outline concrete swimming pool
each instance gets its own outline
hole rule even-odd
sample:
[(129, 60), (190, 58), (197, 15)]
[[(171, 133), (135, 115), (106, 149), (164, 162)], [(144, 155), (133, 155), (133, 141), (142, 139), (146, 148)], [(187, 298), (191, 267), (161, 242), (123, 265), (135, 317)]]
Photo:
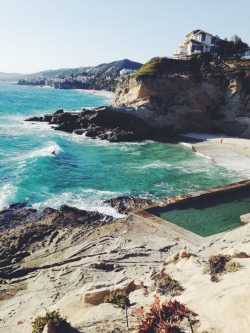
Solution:
[(149, 219), (154, 222), (160, 222), (156, 219), (165, 220), (165, 223), (173, 224), (198, 235), (202, 237), (210, 236), (236, 228), (242, 225), (242, 221), (248, 222), (250, 210), (250, 180), (244, 181), (208, 189), (209, 190), (200, 191), (168, 198), (167, 200), (162, 201), (151, 207), (145, 210), (137, 211), (135, 215)]

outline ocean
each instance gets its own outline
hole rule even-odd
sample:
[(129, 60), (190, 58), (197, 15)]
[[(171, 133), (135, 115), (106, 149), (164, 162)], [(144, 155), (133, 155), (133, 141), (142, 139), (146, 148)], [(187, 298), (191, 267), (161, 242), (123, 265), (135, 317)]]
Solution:
[[(154, 200), (192, 191), (203, 189), (239, 180), (236, 174), (212, 163), (211, 159), (195, 154), (189, 145), (181, 144), (173, 144), (151, 141), (128, 143), (112, 143), (67, 133), (55, 131), (46, 123), (25, 122), (25, 119), (32, 116), (38, 116), (54, 112), (59, 109), (70, 111), (79, 112), (84, 108), (91, 108), (111, 104), (111, 97), (78, 90), (62, 90), (39, 87), (20, 86), (12, 83), (0, 82), (0, 210), (7, 208), (11, 203), (24, 202), (31, 207), (42, 210), (46, 207), (58, 208), (64, 204), (88, 210), (97, 210), (103, 213), (118, 216), (113, 209), (103, 203), (104, 200), (121, 195), (131, 195)], [(56, 150), (56, 156), (50, 153)]]

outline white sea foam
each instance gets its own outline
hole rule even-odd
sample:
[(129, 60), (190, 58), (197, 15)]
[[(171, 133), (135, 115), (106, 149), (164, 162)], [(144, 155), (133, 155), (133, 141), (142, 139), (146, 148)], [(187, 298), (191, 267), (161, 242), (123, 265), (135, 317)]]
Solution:
[(12, 201), (14, 202), (15, 201), (15, 197), (17, 189), (13, 184), (9, 183), (3, 186), (0, 193), (0, 211), (8, 207), (9, 205), (8, 203)]
[(68, 139), (77, 143), (81, 143), (85, 145), (94, 146), (112, 146), (112, 143), (110, 143), (106, 140), (96, 139), (91, 138), (86, 136), (85, 133), (81, 134), (82, 135), (78, 135), (74, 133), (68, 138)]
[(184, 142), (180, 142), (180, 144), (189, 148), (192, 148), (192, 144)]
[(147, 164), (136, 167), (137, 168), (141, 170), (152, 168), (170, 168), (174, 166), (166, 162), (158, 161), (156, 161), (148, 164)]
[(86, 210), (91, 211), (98, 211), (104, 214), (113, 216), (117, 218), (124, 216), (119, 213), (113, 208), (108, 205), (103, 203), (103, 201), (109, 198), (114, 197), (122, 194), (117, 192), (103, 191), (96, 190), (92, 189), (88, 189), (86, 190), (82, 190), (82, 193), (76, 194), (69, 192), (65, 192), (59, 195), (55, 195), (50, 197), (43, 202), (37, 203), (33, 205), (34, 208), (39, 209), (43, 209), (46, 207), (51, 207), (56, 209), (60, 207), (60, 206), (64, 204)]
[(49, 142), (47, 146), (41, 149), (39, 149), (29, 153), (27, 156), (26, 154), (26, 158), (42, 157), (45, 156), (53, 156), (51, 157), (55, 156), (50, 153), (55, 150), (57, 153), (62, 151), (62, 149), (54, 142)]
[(18, 156), (10, 157), (9, 156), (9, 161), (12, 162), (18, 163), (18, 167), (21, 168), (25, 166), (27, 161), (31, 160), (35, 158), (43, 157), (48, 156), (54, 157), (55, 156), (51, 153), (55, 150), (57, 154), (63, 151), (60, 147), (60, 146), (55, 143), (56, 142), (50, 141), (52, 142), (48, 142), (46, 147), (40, 149), (36, 149), (33, 151), (29, 151), (27, 154), (23, 155), (23, 154)]
[(211, 157), (198, 152), (194, 153), (198, 156), (205, 157), (207, 159), (211, 160)]

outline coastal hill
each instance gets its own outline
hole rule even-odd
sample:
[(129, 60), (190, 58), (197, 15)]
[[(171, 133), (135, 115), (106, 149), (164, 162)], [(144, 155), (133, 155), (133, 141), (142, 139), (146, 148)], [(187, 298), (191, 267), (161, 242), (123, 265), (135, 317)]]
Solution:
[(98, 73), (103, 74), (115, 74), (118, 70), (118, 72), (124, 68), (136, 70), (140, 68), (142, 65), (141, 63), (130, 61), (132, 60), (124, 59), (122, 60), (114, 61), (110, 63), (105, 63), (95, 66), (89, 66), (73, 68), (64, 68), (52, 70), (46, 70), (30, 74), (7, 73), (0, 72), (0, 80), (9, 80), (13, 81), (25, 78), (27, 79), (35, 77), (45, 78), (48, 77), (64, 76), (68, 76), (83, 72), (90, 71), (96, 74)]
[(123, 69), (128, 69), (137, 70), (141, 68), (143, 64), (126, 59), (123, 59), (123, 60), (111, 62), (112, 63), (104, 63), (97, 66), (91, 68), (91, 72), (103, 74), (114, 74), (114, 73)]
[(122, 112), (128, 112), (142, 119), (152, 126), (164, 130), (166, 134), (189, 132), (197, 132), (214, 133), (218, 132), (250, 138), (250, 60), (232, 60), (220, 62), (209, 62), (203, 59), (180, 60), (156, 57), (152, 59), (118, 86), (113, 104), (114, 108)]

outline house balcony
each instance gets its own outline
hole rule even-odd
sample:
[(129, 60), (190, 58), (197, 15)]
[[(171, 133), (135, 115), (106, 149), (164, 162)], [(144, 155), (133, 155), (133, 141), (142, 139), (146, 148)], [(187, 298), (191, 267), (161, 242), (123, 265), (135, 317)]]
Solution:
[(186, 47), (185, 43), (179, 43), (178, 46), (180, 48), (185, 48)]
[(172, 53), (174, 54), (173, 55), (174, 57), (179, 59), (180, 58), (184, 59), (188, 56), (187, 53), (188, 52), (176, 51)]

